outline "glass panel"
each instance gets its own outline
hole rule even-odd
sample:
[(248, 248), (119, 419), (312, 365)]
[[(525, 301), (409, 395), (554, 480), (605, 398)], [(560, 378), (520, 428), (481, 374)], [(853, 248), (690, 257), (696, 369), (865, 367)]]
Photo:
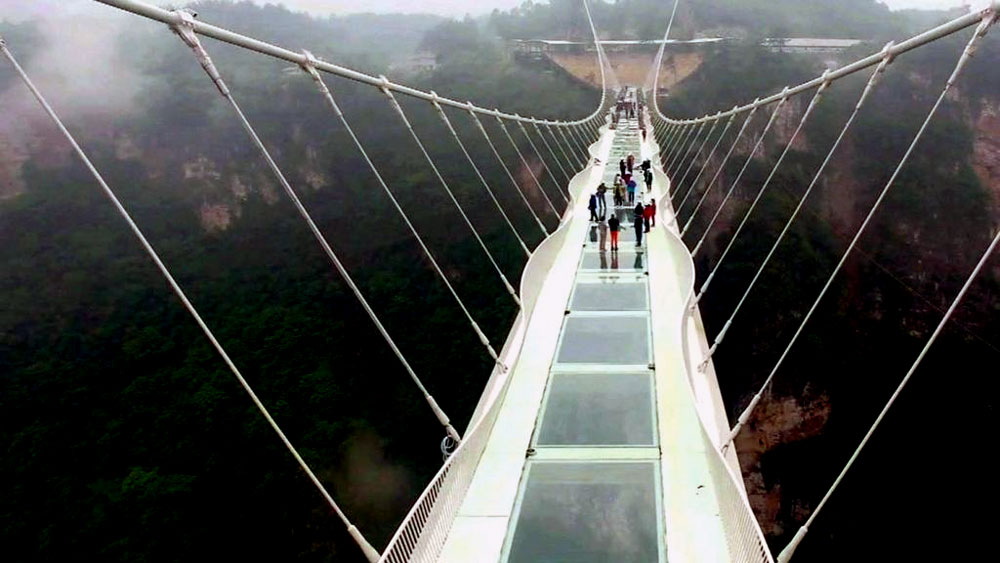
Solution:
[(646, 285), (640, 282), (616, 283), (610, 281), (603, 283), (577, 283), (570, 309), (576, 311), (644, 311), (649, 310)]
[(652, 391), (651, 376), (644, 374), (553, 374), (537, 442), (538, 446), (655, 446), (652, 409)]
[(648, 323), (646, 317), (569, 317), (566, 322), (563, 338), (557, 361), (561, 363), (585, 363), (631, 365), (643, 365), (649, 363)]
[(562, 562), (585, 563), (651, 563), (659, 560), (655, 465), (651, 463), (551, 463), (531, 462), (518, 519), (511, 541), (508, 562), (516, 563)]
[(636, 253), (633, 241), (626, 250), (625, 243), (621, 243), (622, 250), (615, 252), (606, 251), (584, 252), (580, 269), (599, 271), (644, 271), (646, 264), (645, 255), (641, 252)]

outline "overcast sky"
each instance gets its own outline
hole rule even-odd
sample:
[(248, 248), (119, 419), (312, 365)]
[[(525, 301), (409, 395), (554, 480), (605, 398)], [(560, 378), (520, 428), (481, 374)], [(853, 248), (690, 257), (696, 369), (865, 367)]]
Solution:
[[(489, 12), (495, 8), (506, 9), (519, 5), (523, 0), (253, 0), (259, 3), (282, 3), (294, 9), (304, 10), (318, 14), (363, 12), (378, 12), (431, 13), (459, 17), (466, 14), (479, 15)], [(96, 3), (92, 0), (0, 0), (0, 19), (25, 19), (34, 15), (72, 12), (82, 10), (91, 11)], [(967, 3), (977, 8), (988, 6), (989, 0), (882, 0), (892, 8), (948, 8)], [(165, 0), (149, 0), (156, 4), (163, 4)], [(103, 11), (108, 8), (97, 7)]]

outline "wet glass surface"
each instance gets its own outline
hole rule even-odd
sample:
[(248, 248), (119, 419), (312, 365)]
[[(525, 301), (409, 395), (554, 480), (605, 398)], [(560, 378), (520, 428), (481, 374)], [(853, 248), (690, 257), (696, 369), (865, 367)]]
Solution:
[(651, 463), (554, 463), (534, 462), (529, 464), (527, 482), (507, 561), (514, 563), (563, 562), (584, 563), (651, 563), (659, 560), (655, 478), (655, 465)]
[(618, 282), (614, 280), (609, 280), (602, 283), (577, 283), (570, 309), (574, 311), (644, 311), (649, 309), (646, 284), (639, 282)]
[(651, 376), (646, 374), (554, 374), (551, 379), (549, 392), (537, 440), (538, 446), (655, 446), (652, 409), (652, 391)]
[(578, 363), (632, 365), (645, 365), (649, 363), (649, 329), (646, 317), (602, 317), (569, 317), (566, 322), (563, 338), (557, 358), (558, 363)]

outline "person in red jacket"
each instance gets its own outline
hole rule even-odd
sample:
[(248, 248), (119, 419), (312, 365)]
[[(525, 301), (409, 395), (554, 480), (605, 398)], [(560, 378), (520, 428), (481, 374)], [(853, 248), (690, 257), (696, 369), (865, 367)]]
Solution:
[(651, 220), (653, 214), (653, 210), (652, 205), (646, 205), (643, 209), (644, 232), (646, 233), (650, 232)]
[(655, 201), (655, 199), (652, 199), (649, 206), (651, 209), (651, 228), (655, 228), (657, 208)]

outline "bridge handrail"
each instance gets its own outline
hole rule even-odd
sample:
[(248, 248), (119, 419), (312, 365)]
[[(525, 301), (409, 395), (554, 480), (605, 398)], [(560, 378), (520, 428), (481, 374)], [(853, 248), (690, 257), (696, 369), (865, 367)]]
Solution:
[[(686, 125), (697, 124), (711, 120), (724, 118), (749, 111), (756, 107), (762, 107), (797, 95), (856, 73), (879, 64), (887, 58), (891, 60), (898, 56), (968, 28), (978, 25), (987, 18), (1000, 11), (1000, 0), (994, 0), (990, 6), (977, 12), (972, 12), (914, 36), (900, 43), (891, 43), (882, 50), (840, 68), (826, 72), (820, 76), (787, 90), (723, 112), (708, 114), (692, 119), (671, 119), (660, 111), (655, 90), (653, 96), (655, 113), (660, 120), (669, 124)], [(654, 90), (659, 86), (655, 83)]]
[[(312, 65), (318, 70), (381, 89), (385, 88), (393, 92), (429, 102), (433, 102), (464, 111), (472, 110), (478, 114), (514, 121), (561, 127), (570, 127), (588, 123), (601, 116), (608, 103), (609, 98), (604, 68), (603, 50), (598, 48), (602, 80), (602, 98), (596, 110), (585, 118), (573, 121), (538, 119), (486, 108), (452, 99), (393, 82), (321, 60), (311, 60), (304, 52), (296, 52), (194, 19), (192, 23), (196, 33), (245, 49), (290, 62), (299, 66)], [(100, 3), (173, 26), (181, 23), (178, 13), (137, 0), (94, 0)]]
[[(694, 310), (694, 299), (697, 294), (695, 286), (695, 264), (692, 256), (680, 236), (672, 229), (666, 229), (667, 235), (680, 250), (689, 273), (684, 290), (686, 294), (684, 312), (680, 320), (681, 324), (680, 336), (684, 369), (688, 388), (699, 420), (700, 432), (708, 459), (710, 472), (731, 561), (738, 563), (774, 563), (774, 559), (742, 485), (742, 477), (735, 474), (732, 466), (720, 451), (719, 436), (713, 438), (701, 408), (697, 408), (698, 399), (692, 378), (699, 374), (695, 368), (701, 362), (692, 360), (689, 345), (689, 328)], [(664, 209), (671, 209), (670, 194), (666, 193), (658, 206)]]

